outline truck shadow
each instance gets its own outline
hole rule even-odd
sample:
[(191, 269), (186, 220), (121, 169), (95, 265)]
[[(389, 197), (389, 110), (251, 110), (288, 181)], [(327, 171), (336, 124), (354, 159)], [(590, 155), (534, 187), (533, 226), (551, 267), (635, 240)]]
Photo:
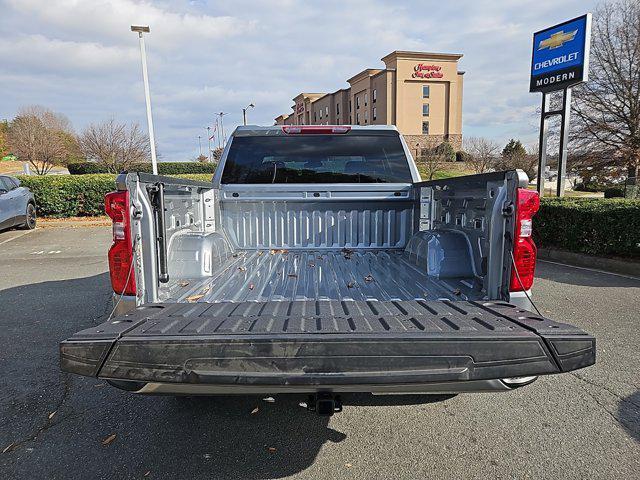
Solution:
[[(146, 397), (120, 391), (97, 379), (64, 374), (58, 369), (58, 342), (78, 331), (101, 323), (110, 311), (110, 292), (108, 272), (94, 276), (11, 287), (0, 291), (0, 328), (3, 348), (2, 363), (7, 375), (0, 376), (0, 418), (11, 418), (11, 424), (3, 423), (0, 429), (0, 450), (11, 446), (1, 459), (10, 473), (7, 478), (142, 478), (148, 470), (157, 478), (233, 478), (254, 479), (286, 477), (309, 468), (325, 444), (337, 444), (346, 439), (348, 432), (331, 427), (345, 423), (311, 413), (299, 404), (308, 398), (304, 395), (277, 395), (272, 403), (254, 396), (200, 397)], [(364, 415), (353, 410), (357, 407), (398, 407), (442, 401), (449, 397), (432, 395), (388, 396), (376, 397), (364, 394), (344, 395), (345, 412), (337, 415)], [(37, 457), (24, 454), (28, 448), (40, 452)], [(358, 427), (365, 428), (368, 415), (364, 416)], [(102, 441), (112, 435), (116, 438), (105, 445)]]
[(640, 390), (636, 390), (634, 393), (620, 400), (617, 413), (617, 418), (619, 422), (636, 442), (640, 443)]

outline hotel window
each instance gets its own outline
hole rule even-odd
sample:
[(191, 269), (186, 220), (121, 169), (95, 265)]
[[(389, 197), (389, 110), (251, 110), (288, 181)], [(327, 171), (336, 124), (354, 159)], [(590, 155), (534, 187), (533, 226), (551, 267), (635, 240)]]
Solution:
[(321, 108), (319, 111), (319, 118), (322, 119), (323, 117), (323, 111)]
[[(372, 114), (372, 119), (374, 122), (377, 118), (377, 111), (376, 107), (373, 107)], [(374, 91), (375, 93), (375, 90)]]
[(357, 113), (356, 114), (356, 121), (357, 125), (360, 125), (360, 116), (359, 112)]
[(351, 113), (352, 109), (352, 102), (353, 101), (349, 100), (348, 105), (349, 109), (349, 113)]
[(364, 93), (364, 106), (367, 106), (368, 102), (368, 94), (366, 93)]
[(422, 124), (422, 134), (427, 135), (429, 134), (429, 122), (427, 121), (423, 121)]
[(356, 103), (356, 109), (359, 109), (360, 107), (360, 97), (358, 96), (355, 97)]
[(336, 115), (339, 116), (340, 114), (340, 104), (338, 103), (336, 103)]
[(429, 104), (423, 104), (422, 113), (423, 116), (429, 116)]
[[(375, 88), (372, 92), (372, 102), (375, 103), (376, 103), (377, 97), (377, 91)], [(375, 115), (374, 116), (375, 118)]]
[(329, 107), (327, 106), (325, 106), (325, 116), (328, 117), (329, 115)]
[(429, 98), (430, 92), (430, 86), (428, 85), (423, 85), (422, 90), (422, 97), (425, 98)]
[(314, 122), (317, 122), (317, 112), (314, 112)]
[(368, 122), (368, 111), (365, 111), (364, 118), (364, 123), (367, 124)]

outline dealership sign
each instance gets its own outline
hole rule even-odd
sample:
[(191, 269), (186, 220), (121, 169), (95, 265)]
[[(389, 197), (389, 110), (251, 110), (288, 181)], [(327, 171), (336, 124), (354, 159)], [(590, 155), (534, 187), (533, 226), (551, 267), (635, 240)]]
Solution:
[(530, 92), (549, 92), (563, 89), (587, 80), (588, 75), (589, 52), (591, 25), (591, 13), (534, 33), (530, 83)]

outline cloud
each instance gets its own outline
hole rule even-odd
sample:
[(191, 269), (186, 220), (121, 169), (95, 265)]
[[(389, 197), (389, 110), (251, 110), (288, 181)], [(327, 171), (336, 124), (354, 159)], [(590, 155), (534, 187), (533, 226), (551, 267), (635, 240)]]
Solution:
[(287, 0), (253, 1), (247, 0), (153, 1), (115, 0), (0, 0), (0, 64), (1, 118), (11, 118), (21, 105), (39, 103), (69, 115), (78, 131), (87, 124), (109, 117), (146, 124), (137, 37), (129, 30), (130, 24), (150, 24), (151, 32), (146, 39), (156, 134), (164, 160), (181, 160), (197, 156), (197, 139), (213, 121), (216, 112), (226, 111), (225, 128), (228, 132), (241, 121), (241, 108), (251, 102), (257, 105), (250, 112), (250, 122), (272, 124), (275, 116), (290, 111), (291, 99), (301, 91), (333, 91), (347, 86), (346, 79), (368, 67), (382, 67), (380, 58), (392, 50), (415, 50), (464, 53), (460, 66), (465, 72), (463, 127), (465, 135), (485, 135), (502, 142), (514, 135), (528, 143), (536, 138), (535, 110), (541, 99), (528, 93), (528, 72), (532, 32), (551, 24), (580, 15), (593, 6), (593, 0), (529, 0), (496, 2), (489, 0), (446, 2), (412, 0), (342, 0), (304, 1)]

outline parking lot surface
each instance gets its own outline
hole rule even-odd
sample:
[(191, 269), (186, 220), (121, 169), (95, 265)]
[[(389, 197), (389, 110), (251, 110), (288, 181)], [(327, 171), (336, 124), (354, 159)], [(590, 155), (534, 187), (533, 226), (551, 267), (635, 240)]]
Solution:
[(639, 478), (640, 470), (640, 280), (545, 262), (538, 263), (535, 300), (544, 315), (579, 326), (597, 337), (598, 357), (596, 366), (565, 375), (542, 378), (526, 388), (507, 393), (470, 394), (454, 396), (353, 396), (345, 399), (344, 411), (329, 419), (311, 414), (297, 404), (305, 399), (297, 396), (275, 396), (273, 403), (254, 397), (200, 398), (141, 397), (116, 390), (99, 380), (62, 374), (58, 368), (57, 342), (82, 329), (99, 323), (111, 306), (106, 252), (112, 235), (109, 227), (64, 228), (1, 232), (0, 240), (0, 452), (0, 478), (352, 478), (356, 479), (423, 478)]

